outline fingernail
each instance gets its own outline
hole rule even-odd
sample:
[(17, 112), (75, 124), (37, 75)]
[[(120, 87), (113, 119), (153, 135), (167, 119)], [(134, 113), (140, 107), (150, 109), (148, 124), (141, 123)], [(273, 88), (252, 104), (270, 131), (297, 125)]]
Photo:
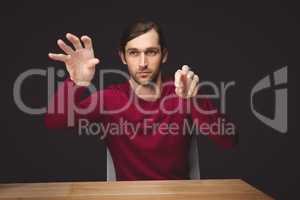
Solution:
[(183, 65), (182, 68), (183, 71), (188, 71), (189, 70), (189, 66), (187, 65)]

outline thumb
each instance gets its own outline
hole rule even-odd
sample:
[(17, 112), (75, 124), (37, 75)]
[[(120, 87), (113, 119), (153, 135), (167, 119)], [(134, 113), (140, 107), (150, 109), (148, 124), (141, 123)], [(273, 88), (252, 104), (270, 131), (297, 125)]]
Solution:
[(91, 59), (90, 59), (87, 64), (87, 67), (90, 68), (94, 67), (96, 65), (100, 62), (99, 59), (95, 58)]

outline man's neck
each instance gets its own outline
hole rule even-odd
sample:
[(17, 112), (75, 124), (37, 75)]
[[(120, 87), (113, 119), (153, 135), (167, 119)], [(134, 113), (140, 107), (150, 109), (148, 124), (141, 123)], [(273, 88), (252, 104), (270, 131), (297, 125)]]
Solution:
[(137, 96), (142, 99), (148, 101), (154, 101), (161, 97), (161, 89), (162, 81), (161, 74), (160, 72), (156, 80), (155, 81), (148, 84), (144, 85), (137, 83), (134, 79), (130, 78), (129, 82), (131, 87)]

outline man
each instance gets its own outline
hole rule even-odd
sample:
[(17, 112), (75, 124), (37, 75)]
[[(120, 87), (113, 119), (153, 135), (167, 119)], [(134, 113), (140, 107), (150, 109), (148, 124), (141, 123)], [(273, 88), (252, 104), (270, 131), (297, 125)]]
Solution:
[[(107, 127), (114, 123), (122, 127), (116, 131), (110, 128), (104, 138), (112, 156), (116, 171), (117, 180), (166, 179), (188, 179), (188, 152), (190, 141), (190, 134), (186, 134), (186, 120), (190, 119), (199, 128), (204, 124), (208, 126), (216, 121), (219, 115), (215, 113), (207, 114), (214, 109), (210, 101), (201, 99), (194, 101), (198, 91), (199, 78), (186, 65), (176, 72), (174, 82), (166, 81), (161, 72), (161, 65), (167, 61), (168, 53), (161, 28), (155, 23), (151, 21), (140, 20), (127, 27), (122, 35), (120, 43), (119, 54), (123, 64), (128, 65), (129, 79), (126, 83), (113, 85), (106, 89), (98, 91), (83, 100), (79, 98), (91, 83), (95, 73), (95, 67), (100, 61), (94, 57), (92, 41), (87, 35), (80, 38), (69, 33), (65, 36), (73, 45), (74, 49), (69, 46), (62, 40), (58, 40), (58, 45), (66, 54), (56, 54), (50, 53), (49, 57), (54, 60), (64, 62), (70, 77), (59, 88), (48, 108), (48, 112), (45, 119), (46, 126), (50, 128), (64, 128), (70, 126), (69, 122), (73, 120), (75, 126), (79, 126), (81, 119), (87, 119), (91, 122), (98, 122)], [(232, 147), (234, 143), (234, 136), (213, 134), (208, 131), (207, 135), (217, 143), (224, 147)], [(49, 112), (50, 110), (57, 111), (59, 105), (65, 105), (62, 112)], [(86, 109), (91, 110), (87, 112), (78, 112)], [(131, 125), (124, 128), (124, 124)], [(74, 99), (69, 97), (74, 95)], [(90, 108), (93, 103), (94, 107)]]

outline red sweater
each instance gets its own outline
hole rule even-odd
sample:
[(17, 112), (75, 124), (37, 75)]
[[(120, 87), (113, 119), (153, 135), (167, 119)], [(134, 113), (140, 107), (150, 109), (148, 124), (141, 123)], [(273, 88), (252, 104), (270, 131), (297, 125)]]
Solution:
[[(186, 119), (196, 123), (199, 130), (202, 123), (211, 124), (217, 122), (218, 114), (205, 115), (198, 111), (193, 104), (189, 104), (190, 100), (185, 100), (176, 96), (173, 82), (163, 87), (161, 96), (158, 100), (150, 102), (137, 97), (131, 89), (129, 82), (113, 85), (106, 89), (95, 92), (84, 100), (80, 97), (88, 89), (85, 87), (78, 87), (68, 78), (58, 89), (48, 107), (48, 112), (45, 118), (46, 127), (51, 128), (67, 128), (71, 126), (80, 127), (80, 119), (85, 119), (92, 123), (97, 123), (98, 127), (102, 127), (102, 131), (99, 136), (104, 137), (104, 141), (110, 150), (116, 171), (117, 180), (150, 180), (173, 179), (189, 179), (188, 153), (190, 140), (190, 135), (186, 130)], [(234, 136), (217, 135), (207, 132), (206, 134), (218, 144), (225, 148), (232, 147), (234, 143)], [(197, 102), (199, 107), (204, 110), (209, 110), (213, 109), (211, 102), (203, 99)], [(79, 108), (86, 109), (92, 102), (96, 103), (94, 107), (90, 112), (83, 114), (73, 110), (75, 105)], [(118, 112), (110, 113), (106, 113), (103, 111), (114, 111), (125, 106), (127, 104), (127, 108)], [(76, 90), (75, 94), (74, 103), (70, 97), (73, 90)], [(58, 112), (57, 109), (63, 105), (63, 112)], [(141, 109), (155, 112), (146, 114)], [(174, 111), (171, 113), (165, 113), (162, 108), (168, 111)], [(131, 101), (130, 96), (137, 101)], [(51, 108), (56, 111), (51, 113)], [(187, 105), (191, 105), (189, 110)], [(73, 113), (75, 117), (71, 117)]]

